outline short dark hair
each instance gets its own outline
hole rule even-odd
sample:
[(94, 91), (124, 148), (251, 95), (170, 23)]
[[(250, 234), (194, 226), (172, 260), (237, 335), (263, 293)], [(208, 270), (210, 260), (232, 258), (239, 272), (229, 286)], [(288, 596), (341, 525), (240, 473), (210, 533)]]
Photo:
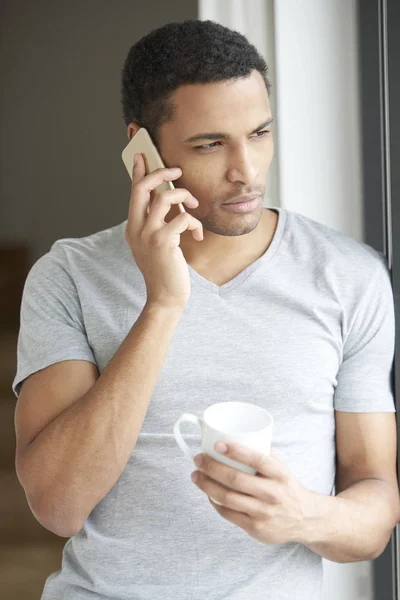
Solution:
[(148, 131), (157, 144), (159, 128), (173, 118), (174, 110), (170, 97), (174, 91), (183, 85), (219, 82), (247, 77), (255, 70), (259, 71), (264, 80), (269, 95), (272, 87), (268, 78), (268, 67), (264, 59), (253, 45), (240, 33), (209, 20), (188, 20), (181, 22), (172, 22), (150, 32), (131, 47), (125, 60), (121, 78), (121, 99), (126, 127), (135, 120)]

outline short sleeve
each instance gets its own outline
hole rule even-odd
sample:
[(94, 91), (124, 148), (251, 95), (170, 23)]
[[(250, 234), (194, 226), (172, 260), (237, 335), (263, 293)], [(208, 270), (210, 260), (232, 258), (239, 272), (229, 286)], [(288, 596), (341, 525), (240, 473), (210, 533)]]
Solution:
[(25, 282), (22, 298), (20, 316), (20, 326), (17, 350), (17, 371), (12, 386), (13, 393), (18, 397), (24, 379), (35, 372), (60, 361), (73, 359), (89, 361), (96, 364), (93, 352), (88, 342), (83, 321), (82, 312), (77, 289), (68, 271), (68, 265), (64, 250), (59, 246), (53, 245), (50, 251), (39, 259), (32, 267)]
[(349, 412), (395, 412), (395, 408), (392, 385), (392, 372), (395, 344), (395, 322), (394, 301), (389, 269), (385, 259), (381, 257), (378, 263), (376, 272), (369, 282), (350, 325), (343, 347), (343, 359), (337, 377), (338, 383), (336, 387), (334, 398), (334, 410)]

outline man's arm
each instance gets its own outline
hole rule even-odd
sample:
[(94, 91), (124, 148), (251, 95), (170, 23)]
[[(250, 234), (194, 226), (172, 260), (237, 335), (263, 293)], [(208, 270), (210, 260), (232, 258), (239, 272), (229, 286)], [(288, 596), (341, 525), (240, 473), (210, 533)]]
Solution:
[(66, 388), (72, 395), (78, 386), (75, 382), (69, 386), (65, 379), (55, 378), (51, 366), (29, 377), (23, 384), (16, 412), (17, 451), (16, 458), (17, 475), (25, 491), (33, 514), (44, 527), (63, 537), (69, 537), (77, 533), (92, 510), (104, 497), (118, 480), (134, 448), (146, 415), (151, 396), (167, 354), (173, 336), (182, 314), (182, 309), (146, 304), (140, 316), (101, 375), (82, 397), (73, 401), (66, 407)]
[(398, 484), (396, 470), (397, 439), (395, 413), (354, 413), (335, 411), (337, 459), (336, 496), (332, 497), (311, 493), (308, 513), (304, 526), (303, 543), (319, 555), (336, 562), (351, 562), (375, 559), (382, 553), (390, 539), (391, 534), (395, 526), (400, 520), (400, 508)]
[[(230, 441), (226, 442), (225, 456), (249, 466), (256, 471), (256, 475), (247, 474), (217, 461), (206, 454), (201, 455), (203, 459), (201, 465), (195, 458), (195, 464), (199, 469), (195, 483), (210, 498), (216, 499), (223, 506), (210, 502), (222, 517), (239, 526), (261, 542), (269, 544), (280, 544), (290, 542), (301, 543), (323, 557), (336, 562), (351, 562), (373, 559), (381, 554), (389, 541), (392, 530), (400, 519), (398, 484), (396, 474), (396, 422), (394, 413), (358, 413), (336, 412), (337, 474), (337, 496), (333, 497), (311, 491), (305, 488), (275, 452), (268, 457), (247, 447)], [(217, 452), (223, 451), (216, 447)]]

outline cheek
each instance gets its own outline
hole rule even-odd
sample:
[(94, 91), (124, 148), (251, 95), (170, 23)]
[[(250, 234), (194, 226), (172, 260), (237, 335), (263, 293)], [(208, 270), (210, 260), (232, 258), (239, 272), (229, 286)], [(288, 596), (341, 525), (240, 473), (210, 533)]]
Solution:
[(176, 187), (188, 189), (192, 195), (198, 199), (201, 204), (210, 200), (214, 195), (214, 190), (216, 186), (214, 179), (207, 172), (201, 173), (197, 170), (189, 175), (182, 176), (177, 183)]

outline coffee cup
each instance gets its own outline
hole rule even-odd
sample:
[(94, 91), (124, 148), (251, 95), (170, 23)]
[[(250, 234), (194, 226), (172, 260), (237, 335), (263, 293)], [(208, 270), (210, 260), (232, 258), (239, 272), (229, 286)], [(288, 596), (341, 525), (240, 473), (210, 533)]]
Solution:
[[(270, 452), (272, 439), (273, 417), (266, 409), (252, 403), (228, 401), (210, 405), (200, 417), (189, 413), (183, 413), (174, 424), (174, 433), (177, 443), (184, 454), (192, 464), (195, 455), (183, 439), (180, 428), (182, 423), (186, 422), (194, 424), (199, 428), (201, 436), (201, 451), (209, 455), (215, 460), (250, 474), (256, 474), (255, 470), (246, 465), (217, 452), (214, 447), (217, 441), (227, 441), (235, 442), (268, 456)], [(215, 503), (221, 505), (216, 500), (212, 499)]]

